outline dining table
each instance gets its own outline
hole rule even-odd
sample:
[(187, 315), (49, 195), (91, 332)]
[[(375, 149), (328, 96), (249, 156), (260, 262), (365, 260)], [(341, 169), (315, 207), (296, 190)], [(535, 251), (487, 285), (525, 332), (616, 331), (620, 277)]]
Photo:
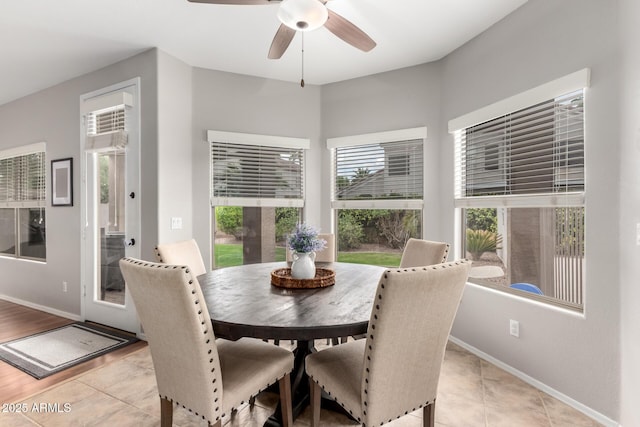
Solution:
[[(291, 374), (293, 413), (295, 419), (309, 403), (309, 384), (304, 368), (304, 358), (315, 350), (314, 341), (320, 339), (328, 339), (335, 341), (340, 338), (362, 335), (366, 333), (378, 282), (385, 268), (378, 266), (338, 262), (318, 264), (318, 268), (328, 269), (335, 272), (335, 284), (318, 288), (287, 288), (273, 285), (271, 272), (288, 267), (287, 262), (271, 262), (227, 267), (213, 270), (198, 277), (213, 325), (214, 332), (217, 338), (235, 340), (245, 337), (277, 341), (288, 340), (295, 341), (294, 356), (294, 368)], [(279, 406), (264, 425), (269, 427), (282, 425)]]

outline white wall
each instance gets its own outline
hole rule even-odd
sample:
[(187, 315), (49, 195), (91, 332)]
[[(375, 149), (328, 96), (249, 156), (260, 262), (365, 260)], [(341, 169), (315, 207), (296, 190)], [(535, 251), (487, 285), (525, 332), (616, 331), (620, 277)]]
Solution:
[[(533, 0), (443, 60), (443, 103), (442, 116), (445, 121), (585, 67), (591, 68), (591, 86), (586, 95), (585, 105), (586, 129), (586, 256), (585, 315), (578, 315), (471, 285), (467, 288), (452, 332), (454, 336), (562, 393), (612, 419), (619, 418), (620, 356), (619, 322), (620, 284), (618, 269), (620, 231), (616, 226), (619, 210), (618, 186), (619, 138), (617, 127), (619, 110), (617, 12), (614, 2), (595, 0)], [(453, 192), (452, 180), (448, 179), (443, 189), (441, 226), (448, 230), (454, 229), (451, 203)], [(441, 159), (444, 174), (452, 175), (453, 155), (453, 138), (442, 130), (443, 151)], [(520, 339), (510, 337), (508, 328), (509, 318), (520, 321)]]
[(622, 52), (621, 95), (621, 159), (619, 167), (620, 175), (620, 216), (619, 227), (621, 303), (620, 311), (621, 319), (621, 408), (620, 423), (627, 427), (640, 426), (640, 411), (638, 411), (638, 399), (640, 395), (640, 320), (640, 248), (636, 243), (636, 227), (640, 220), (640, 50), (637, 45), (640, 40), (640, 26), (637, 21), (640, 16), (640, 3), (636, 0), (622, 0), (620, 11), (620, 31)]
[(319, 176), (323, 175), (320, 163), (316, 161), (320, 154), (320, 87), (307, 84), (303, 89), (297, 84), (203, 69), (195, 68), (193, 74), (193, 202), (194, 221), (193, 232), (206, 261), (211, 259), (211, 248), (212, 244), (209, 184), (209, 147), (207, 143), (206, 130), (214, 130), (290, 137), (308, 138), (311, 140), (311, 148), (306, 154), (306, 184), (305, 221), (315, 225), (321, 222), (320, 196), (321, 192)]
[[(148, 167), (144, 157), (156, 159), (151, 144), (155, 145), (155, 93), (156, 89), (155, 51), (149, 51), (113, 65), (0, 106), (0, 149), (8, 148), (43, 141), (47, 144), (47, 165), (53, 159), (69, 157), (74, 158), (73, 171), (74, 207), (51, 207), (50, 201), (46, 208), (47, 256), (46, 264), (0, 257), (0, 294), (10, 298), (50, 308), (55, 311), (79, 317), (81, 310), (81, 286), (80, 267), (81, 229), (80, 204), (83, 196), (80, 192), (80, 172), (81, 168), (79, 95), (136, 77), (142, 76), (141, 93), (146, 103), (142, 108), (141, 130), (142, 134), (143, 169)], [(158, 229), (154, 218), (143, 224), (143, 230)], [(152, 211), (155, 218), (156, 206), (143, 206), (143, 216)], [(68, 282), (68, 292), (62, 292), (62, 281)], [(50, 176), (47, 172), (47, 188), (50, 188)]]

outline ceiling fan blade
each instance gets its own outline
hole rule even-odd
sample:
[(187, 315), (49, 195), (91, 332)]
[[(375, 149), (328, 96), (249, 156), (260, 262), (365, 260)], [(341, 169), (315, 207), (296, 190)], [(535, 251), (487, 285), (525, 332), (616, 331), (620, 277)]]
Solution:
[(292, 40), (295, 35), (296, 31), (283, 24), (281, 24), (273, 39), (268, 55), (268, 59), (280, 59), (288, 47)]
[(329, 16), (324, 26), (335, 35), (347, 43), (365, 52), (372, 50), (376, 46), (376, 42), (374, 41), (365, 33), (359, 28), (342, 16), (328, 9)]
[(264, 5), (281, 1), (279, 0), (188, 0), (189, 2), (200, 3), (214, 4), (235, 5)]

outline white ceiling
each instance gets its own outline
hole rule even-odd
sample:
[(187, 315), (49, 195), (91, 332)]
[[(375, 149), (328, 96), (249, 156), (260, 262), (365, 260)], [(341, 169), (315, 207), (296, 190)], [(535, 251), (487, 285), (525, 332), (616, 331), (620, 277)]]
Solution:
[[(155, 47), (193, 66), (288, 81), (300, 82), (301, 73), (301, 38), (299, 32), (281, 59), (269, 61), (267, 54), (273, 37), (279, 25), (276, 15), (279, 3), (250, 6), (218, 5), (191, 3), (186, 0), (0, 0), (0, 105)], [(527, 0), (329, 0), (328, 7), (357, 25), (378, 43), (370, 53), (362, 52), (350, 46), (323, 28), (305, 34), (304, 77), (307, 84), (324, 84), (437, 60), (471, 39), (522, 5)]]

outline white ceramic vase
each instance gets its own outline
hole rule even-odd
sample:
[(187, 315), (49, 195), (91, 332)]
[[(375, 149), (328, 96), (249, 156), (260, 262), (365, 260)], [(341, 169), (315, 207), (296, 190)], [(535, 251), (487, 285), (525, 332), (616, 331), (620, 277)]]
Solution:
[(292, 257), (293, 261), (291, 267), (291, 276), (296, 279), (314, 279), (316, 271), (315, 264), (315, 252), (301, 253), (293, 252)]

